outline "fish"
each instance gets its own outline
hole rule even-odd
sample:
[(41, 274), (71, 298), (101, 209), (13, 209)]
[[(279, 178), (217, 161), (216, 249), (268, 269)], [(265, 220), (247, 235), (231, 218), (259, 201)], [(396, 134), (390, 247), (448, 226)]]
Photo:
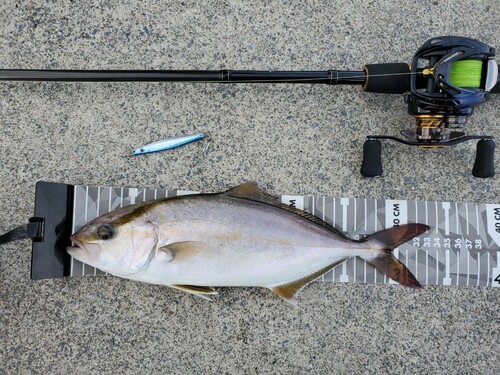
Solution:
[(290, 304), (297, 304), (300, 291), (307, 285), (342, 262), (358, 256), (395, 281), (408, 287), (421, 288), (420, 284), (407, 267), (391, 254), (393, 249), (430, 229), (426, 224), (412, 223), (385, 229), (359, 239), (353, 239), (325, 221), (293, 206), (279, 203), (277, 197), (266, 193), (254, 182), (247, 182), (220, 193), (193, 194), (160, 199), (139, 203), (116, 209), (89, 222), (71, 236), (72, 245), (66, 250), (74, 258), (115, 276), (148, 283), (164, 285), (210, 300), (217, 294), (215, 287), (266, 287)]
[(140, 147), (133, 151), (132, 156), (140, 155), (162, 151), (179, 147), (189, 143), (197, 141), (202, 139), (206, 136), (202, 133), (198, 133), (196, 134), (166, 139), (150, 143)]

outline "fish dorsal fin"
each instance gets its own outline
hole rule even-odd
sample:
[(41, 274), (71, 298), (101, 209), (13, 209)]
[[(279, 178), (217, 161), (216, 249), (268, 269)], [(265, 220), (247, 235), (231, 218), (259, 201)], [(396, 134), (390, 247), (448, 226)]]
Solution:
[(169, 244), (159, 248), (160, 251), (171, 252), (172, 256), (172, 260), (177, 262), (187, 260), (198, 255), (207, 248), (207, 244), (203, 242), (199, 241), (183, 241)]
[(224, 195), (239, 198), (248, 199), (264, 203), (269, 204), (300, 216), (331, 231), (343, 239), (352, 240), (346, 235), (338, 229), (317, 217), (307, 212), (286, 204), (278, 203), (278, 197), (263, 192), (255, 182), (247, 182), (221, 193)]
[(305, 286), (333, 268), (348, 259), (350, 259), (347, 257), (339, 260), (309, 275), (297, 280), (287, 283), (275, 286), (270, 288), (273, 292), (291, 304), (296, 305), (298, 302), (298, 295)]
[(343, 239), (351, 241), (353, 240), (341, 231), (332, 225), (309, 213), (303, 210), (297, 208), (293, 206), (285, 204), (276, 204), (275, 206), (287, 211), (291, 212), (302, 217), (331, 231)]
[(232, 188), (222, 193), (222, 195), (238, 198), (248, 199), (264, 203), (271, 204), (277, 204), (277, 197), (263, 192), (255, 182), (247, 182)]

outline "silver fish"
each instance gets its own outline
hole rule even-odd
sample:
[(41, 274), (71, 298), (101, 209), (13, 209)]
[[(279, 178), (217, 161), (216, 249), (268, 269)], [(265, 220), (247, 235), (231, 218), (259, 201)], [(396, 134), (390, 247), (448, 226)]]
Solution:
[(255, 183), (246, 183), (221, 193), (213, 194), (199, 194), (167, 198), (132, 205), (112, 211), (88, 223), (71, 237), (74, 246), (67, 249), (74, 258), (117, 276), (149, 283), (165, 285), (209, 299), (209, 295), (217, 294), (213, 288), (219, 286), (245, 286), (266, 287), (290, 303), (296, 304), (302, 288), (337, 265), (357, 255), (399, 283), (412, 287), (420, 287), (419, 283), (407, 268), (390, 253), (392, 249), (428, 230), (428, 226), (421, 224), (408, 224), (380, 231), (360, 240), (352, 240), (334, 227), (306, 212), (287, 205), (277, 203), (277, 198), (261, 191)]

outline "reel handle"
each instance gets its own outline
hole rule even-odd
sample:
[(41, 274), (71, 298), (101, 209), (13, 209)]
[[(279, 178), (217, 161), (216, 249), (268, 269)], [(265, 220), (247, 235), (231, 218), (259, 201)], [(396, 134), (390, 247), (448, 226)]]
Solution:
[(484, 178), (493, 177), (495, 173), (494, 166), (494, 158), (495, 142), (489, 138), (485, 140), (481, 140), (477, 142), (477, 148), (475, 162), (472, 171), (473, 177)]
[(382, 146), (379, 140), (372, 139), (368, 139), (363, 146), (363, 158), (362, 165), (360, 171), (361, 175), (365, 177), (378, 177), (382, 176), (383, 168), (382, 170), (381, 154)]

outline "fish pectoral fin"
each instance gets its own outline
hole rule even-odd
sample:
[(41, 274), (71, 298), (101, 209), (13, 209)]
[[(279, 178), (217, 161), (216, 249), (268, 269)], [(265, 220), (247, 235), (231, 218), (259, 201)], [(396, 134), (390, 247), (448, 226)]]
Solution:
[(310, 283), (339, 264), (350, 258), (345, 257), (309, 275), (299, 279), (283, 284), (275, 286), (270, 288), (275, 294), (282, 298), (287, 302), (293, 305), (298, 305), (298, 295), (303, 288)]
[(202, 298), (212, 300), (206, 295), (217, 295), (218, 293), (211, 287), (203, 286), (187, 285), (183, 285), (173, 284), (175, 285), (170, 285), (170, 287), (189, 293), (197, 295)]
[(203, 242), (199, 241), (185, 241), (169, 244), (158, 249), (161, 251), (170, 252), (172, 255), (172, 261), (184, 261), (196, 256), (200, 253), (207, 248), (207, 244)]

